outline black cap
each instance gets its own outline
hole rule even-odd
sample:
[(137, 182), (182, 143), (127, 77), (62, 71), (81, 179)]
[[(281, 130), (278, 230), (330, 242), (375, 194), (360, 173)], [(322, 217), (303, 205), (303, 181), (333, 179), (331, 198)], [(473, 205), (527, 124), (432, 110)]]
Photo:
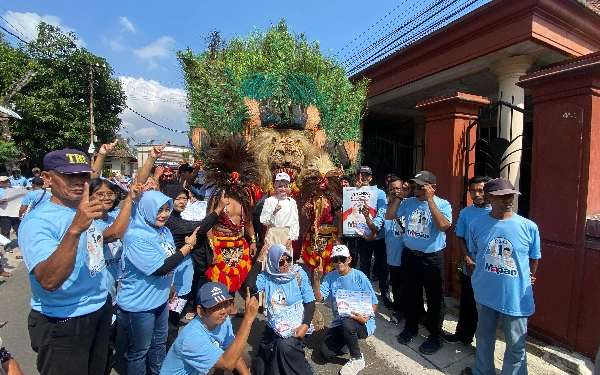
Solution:
[(50, 152), (46, 154), (43, 160), (44, 167), (46, 171), (55, 170), (61, 173), (92, 173), (96, 172), (90, 167), (88, 157), (81, 151), (74, 149), (63, 149)]
[(496, 195), (521, 194), (517, 191), (509, 180), (505, 178), (497, 178), (489, 181), (484, 185), (483, 189), (486, 194)]
[(345, 180), (349, 182), (351, 182), (350, 176), (343, 174), (345, 175), (342, 175), (338, 178), (341, 180)]
[(371, 167), (367, 166), (360, 166), (357, 171), (357, 173), (365, 173), (371, 175), (372, 175), (372, 171)]
[(185, 164), (180, 165), (178, 169), (180, 173), (181, 172), (191, 172), (195, 169), (187, 163), (183, 163)]
[(436, 184), (436, 178), (433, 174), (433, 173), (426, 171), (419, 171), (410, 181), (414, 182), (419, 185)]

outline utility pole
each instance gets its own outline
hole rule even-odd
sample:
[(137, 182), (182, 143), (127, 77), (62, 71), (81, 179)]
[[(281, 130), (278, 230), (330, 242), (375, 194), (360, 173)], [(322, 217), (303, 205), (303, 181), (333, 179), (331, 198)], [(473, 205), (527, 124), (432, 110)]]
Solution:
[(94, 133), (95, 127), (94, 123), (93, 104), (94, 89), (93, 84), (93, 69), (94, 67), (91, 63), (89, 66), (89, 77), (90, 99), (90, 139), (91, 145), (93, 145), (94, 139)]

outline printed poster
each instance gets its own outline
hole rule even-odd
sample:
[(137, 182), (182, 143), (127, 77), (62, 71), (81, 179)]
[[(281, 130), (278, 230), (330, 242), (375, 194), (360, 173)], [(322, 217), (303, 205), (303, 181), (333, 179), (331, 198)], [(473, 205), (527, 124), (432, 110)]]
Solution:
[[(272, 327), (279, 336), (283, 338), (287, 338), (292, 336), (296, 333), (291, 330), (299, 327), (302, 323), (304, 316), (304, 306), (301, 300), (292, 305), (287, 307), (280, 312), (274, 319), (275, 323), (275, 327)], [(314, 332), (314, 328), (312, 322), (307, 333), (308, 334)]]
[(377, 189), (374, 185), (367, 187), (362, 187), (358, 189), (354, 187), (349, 187), (343, 188), (343, 234), (346, 236), (358, 236), (361, 234), (356, 232), (359, 223), (365, 223), (365, 219), (360, 211), (365, 201), (370, 208), (370, 215), (371, 219), (376, 215), (377, 199)]
[(338, 289), (336, 292), (335, 297), (337, 307), (338, 315), (343, 318), (351, 317), (353, 311), (365, 316), (374, 316), (371, 294), (370, 292), (358, 291), (350, 291), (342, 289)]

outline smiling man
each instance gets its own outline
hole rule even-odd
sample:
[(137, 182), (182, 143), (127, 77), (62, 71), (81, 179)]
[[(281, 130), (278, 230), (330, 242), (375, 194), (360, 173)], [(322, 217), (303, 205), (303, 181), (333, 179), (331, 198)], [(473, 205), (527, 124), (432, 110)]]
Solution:
[(541, 258), (539, 229), (535, 223), (513, 212), (514, 196), (520, 194), (506, 178), (497, 178), (489, 181), (484, 185), (483, 190), (492, 208), (489, 214), (482, 215), (471, 223), (467, 231), (468, 250), (476, 255), (476, 266), (472, 278), (472, 283), (479, 317), (476, 334), (476, 350), (475, 363), (471, 368), (467, 367), (460, 373), (482, 375), (495, 373), (494, 352), (498, 320), (502, 323), (506, 346), (501, 374), (527, 375), (526, 352), (525, 343), (528, 317), (532, 315), (535, 309), (532, 289), (538, 264), (538, 259)]
[(37, 370), (43, 374), (99, 374), (103, 374), (105, 368), (111, 320), (111, 302), (103, 282), (103, 274), (105, 265), (102, 246), (102, 233), (92, 222), (102, 216), (103, 204), (98, 200), (90, 202), (88, 184), (93, 171), (85, 154), (72, 148), (48, 152), (43, 161), (45, 169), (42, 175), (45, 183), (52, 186), (52, 197), (25, 216), (20, 228), (19, 245), (28, 271), (32, 291), (31, 308), (28, 319), (29, 332), (32, 348), (37, 354)]

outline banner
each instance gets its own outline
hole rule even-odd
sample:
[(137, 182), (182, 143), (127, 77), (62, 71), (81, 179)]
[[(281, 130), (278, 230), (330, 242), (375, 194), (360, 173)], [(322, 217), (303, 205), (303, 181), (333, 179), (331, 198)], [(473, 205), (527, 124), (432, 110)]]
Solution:
[(0, 216), (15, 217), (19, 217), (19, 211), (22, 201), (24, 197), (30, 190), (23, 189), (7, 188), (4, 197), (7, 201), (6, 203), (0, 204)]
[(376, 186), (371, 186), (367, 187), (362, 187), (358, 189), (354, 187), (347, 187), (343, 188), (343, 234), (346, 236), (358, 236), (356, 230), (359, 223), (365, 223), (365, 218), (360, 211), (365, 201), (370, 208), (370, 215), (371, 219), (376, 215), (377, 199), (377, 190)]

